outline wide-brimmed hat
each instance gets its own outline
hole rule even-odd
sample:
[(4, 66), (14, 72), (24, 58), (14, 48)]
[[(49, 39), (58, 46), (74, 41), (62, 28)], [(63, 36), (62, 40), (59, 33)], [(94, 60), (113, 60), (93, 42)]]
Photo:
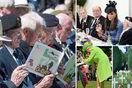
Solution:
[(4, 41), (11, 42), (12, 40), (6, 36), (0, 36), (0, 41)]
[(32, 10), (31, 9), (31, 8), (28, 4), (27, 0), (14, 0), (14, 5), (16, 9), (20, 9), (23, 8), (25, 12), (26, 13), (27, 13)]

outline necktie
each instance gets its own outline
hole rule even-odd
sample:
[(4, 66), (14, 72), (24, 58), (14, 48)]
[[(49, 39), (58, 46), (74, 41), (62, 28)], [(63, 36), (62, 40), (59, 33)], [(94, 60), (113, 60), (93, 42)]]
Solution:
[(96, 24), (97, 19), (94, 19), (92, 23), (91, 28), (93, 28)]
[(95, 26), (97, 22), (97, 20), (96, 18), (93, 25)]
[(90, 28), (89, 34), (92, 35), (93, 30), (96, 28), (96, 23), (97, 19), (94, 19), (92, 24)]
[(14, 50), (13, 54), (16, 59), (16, 61), (18, 65), (22, 65), (22, 61), (19, 59), (19, 55), (17, 51), (15, 50)]

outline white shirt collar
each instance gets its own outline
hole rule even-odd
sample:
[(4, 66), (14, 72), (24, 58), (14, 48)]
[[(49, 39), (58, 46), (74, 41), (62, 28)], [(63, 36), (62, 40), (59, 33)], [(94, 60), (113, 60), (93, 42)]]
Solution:
[(11, 54), (13, 58), (16, 62), (18, 64), (16, 59), (14, 55), (13, 54), (14, 50), (8, 46), (5, 45), (5, 46), (9, 52)]
[(14, 50), (8, 46), (6, 45), (4, 46), (7, 48), (11, 55), (13, 55)]

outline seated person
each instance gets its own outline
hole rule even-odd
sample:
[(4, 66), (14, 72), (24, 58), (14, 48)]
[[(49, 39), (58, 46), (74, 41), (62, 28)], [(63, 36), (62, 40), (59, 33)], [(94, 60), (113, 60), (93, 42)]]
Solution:
[(87, 33), (86, 30), (86, 28), (89, 28), (90, 30), (90, 25), (91, 27), (93, 17), (89, 15), (87, 15), (86, 10), (82, 7), (80, 7), (80, 14), (81, 22), (81, 26), (82, 32), (83, 30), (86, 34)]
[(124, 22), (124, 29), (120, 37), (120, 41), (119, 42), (120, 45), (132, 45), (132, 40), (131, 42), (132, 38), (132, 17), (126, 17), (126, 18)]
[(94, 37), (103, 41), (106, 41), (107, 39), (107, 37), (105, 38), (101, 36), (105, 36), (102, 34), (105, 34), (106, 31), (104, 30), (105, 22), (105, 17), (101, 15), (102, 11), (100, 6), (94, 6), (92, 9), (93, 14), (94, 18), (94, 20), (92, 22), (90, 29), (90, 33), (89, 34)]

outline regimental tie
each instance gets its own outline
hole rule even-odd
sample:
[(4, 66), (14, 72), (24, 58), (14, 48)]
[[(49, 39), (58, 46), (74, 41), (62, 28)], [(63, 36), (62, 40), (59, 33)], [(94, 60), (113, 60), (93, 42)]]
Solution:
[(19, 56), (17, 55), (19, 55), (17, 51), (15, 49), (13, 53), (13, 54), (16, 59), (16, 61), (18, 65), (22, 65), (22, 61), (18, 58)]

